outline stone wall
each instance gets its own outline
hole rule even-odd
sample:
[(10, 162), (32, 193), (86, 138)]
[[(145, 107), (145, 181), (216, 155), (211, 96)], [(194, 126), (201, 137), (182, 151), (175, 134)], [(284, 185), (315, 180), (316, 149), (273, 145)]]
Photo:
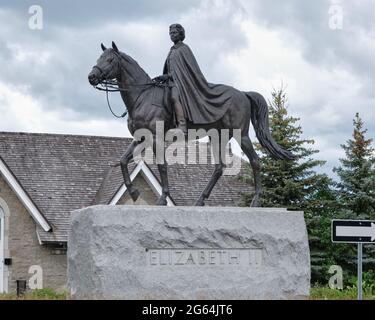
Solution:
[(4, 179), (0, 175), (0, 198), (5, 202), (9, 209), (9, 214), (5, 220), (5, 257), (10, 257), (12, 260), (12, 265), (5, 268), (5, 271), (8, 277), (8, 292), (13, 292), (16, 288), (16, 280), (21, 279), (28, 280), (33, 275), (28, 273), (30, 266), (37, 265), (42, 267), (43, 273), (43, 287), (59, 290), (65, 289), (66, 283), (66, 274), (67, 264), (65, 252), (52, 247), (39, 244), (36, 231), (36, 224), (28, 212)]

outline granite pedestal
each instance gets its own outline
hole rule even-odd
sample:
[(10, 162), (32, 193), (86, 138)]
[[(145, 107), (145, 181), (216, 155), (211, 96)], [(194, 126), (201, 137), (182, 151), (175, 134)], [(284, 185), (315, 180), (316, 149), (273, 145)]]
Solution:
[(310, 286), (310, 265), (308, 239), (303, 212), (289, 212), (284, 209), (225, 207), (159, 207), (137, 206), (95, 206), (72, 212), (68, 246), (68, 286), (73, 299), (298, 299), (308, 297)]

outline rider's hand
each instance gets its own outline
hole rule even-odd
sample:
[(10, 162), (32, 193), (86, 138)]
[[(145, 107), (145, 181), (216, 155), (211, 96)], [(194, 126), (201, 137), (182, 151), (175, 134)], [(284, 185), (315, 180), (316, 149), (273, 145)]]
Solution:
[(167, 74), (165, 74), (154, 78), (153, 81), (160, 82), (165, 82), (171, 77)]

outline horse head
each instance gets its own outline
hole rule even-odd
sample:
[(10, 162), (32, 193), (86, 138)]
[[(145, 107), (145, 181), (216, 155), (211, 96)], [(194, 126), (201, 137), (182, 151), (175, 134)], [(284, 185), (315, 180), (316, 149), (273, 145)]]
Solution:
[(119, 50), (114, 42), (112, 42), (112, 48), (106, 48), (102, 43), (101, 46), (103, 52), (97, 61), (97, 63), (92, 69), (88, 76), (88, 79), (91, 85), (95, 86), (99, 84), (105, 80), (110, 80), (115, 78), (119, 75), (120, 71), (120, 59), (121, 59)]

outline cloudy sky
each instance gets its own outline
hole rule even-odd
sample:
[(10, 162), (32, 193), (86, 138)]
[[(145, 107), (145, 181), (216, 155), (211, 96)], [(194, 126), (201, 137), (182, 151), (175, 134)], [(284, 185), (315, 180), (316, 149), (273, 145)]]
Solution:
[[(101, 53), (100, 42), (109, 45), (113, 39), (120, 49), (135, 58), (151, 77), (159, 75), (171, 44), (168, 35), (168, 26), (178, 21), (186, 28), (186, 42), (192, 49), (206, 78), (212, 83), (224, 83), (246, 91), (258, 91), (269, 100), (271, 90), (283, 83), (287, 88), (290, 114), (299, 117), (304, 131), (304, 137), (316, 140), (316, 148), (322, 150), (317, 157), (329, 161), (323, 171), (329, 172), (343, 154), (339, 145), (351, 137), (353, 116), (359, 111), (368, 129), (368, 137), (375, 137), (375, 13), (373, 0), (320, 0), (312, 1), (290, 0), (195, 0), (79, 1), (75, 0), (55, 1), (2, 0), (0, 6), (0, 131), (43, 132), (119, 136), (128, 135), (125, 121), (112, 118), (107, 108), (104, 94), (93, 89), (87, 82), (87, 75)], [(31, 5), (39, 5), (43, 10), (43, 29), (30, 29), (30, 18), (34, 15), (28, 11)], [(110, 99), (119, 114), (122, 110), (122, 104), (116, 94)]]

